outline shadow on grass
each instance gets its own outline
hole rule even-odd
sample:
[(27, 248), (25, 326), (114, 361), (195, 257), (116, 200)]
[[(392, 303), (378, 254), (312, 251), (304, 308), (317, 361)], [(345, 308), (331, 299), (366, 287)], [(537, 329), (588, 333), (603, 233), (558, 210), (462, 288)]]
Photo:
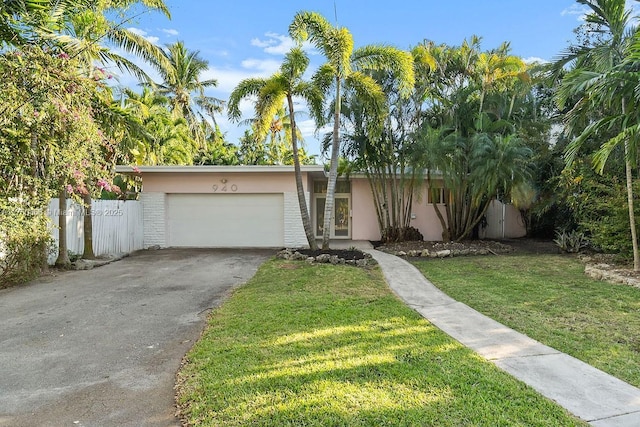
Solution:
[(264, 265), (254, 279), (211, 316), (209, 329), (188, 356), (186, 366), (180, 374), (178, 400), (185, 418), (193, 425), (238, 426), (399, 426), (524, 425), (528, 426), (583, 425), (563, 410), (499, 370), (438, 330), (405, 306), (389, 292), (377, 269), (369, 272), (349, 267), (311, 266), (296, 269), (282, 268), (282, 262), (273, 261)]

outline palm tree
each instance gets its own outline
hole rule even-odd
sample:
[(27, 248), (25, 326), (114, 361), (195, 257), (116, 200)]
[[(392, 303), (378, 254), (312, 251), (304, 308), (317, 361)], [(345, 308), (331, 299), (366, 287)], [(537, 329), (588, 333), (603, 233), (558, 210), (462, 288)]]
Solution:
[(202, 123), (207, 123), (197, 107), (201, 108), (210, 115), (220, 111), (222, 104), (221, 100), (205, 95), (205, 89), (218, 86), (216, 79), (201, 80), (201, 76), (208, 68), (208, 62), (200, 57), (198, 51), (189, 51), (181, 40), (168, 46), (163, 52), (163, 62), (155, 61), (154, 65), (162, 80), (157, 86), (158, 91), (169, 98), (171, 109), (175, 115), (186, 119), (195, 138), (202, 146), (205, 141), (205, 133), (202, 129)]
[(480, 98), (479, 115), (483, 113), (485, 99), (487, 95), (494, 87), (507, 84), (513, 82), (514, 78), (523, 79), (527, 79), (526, 69), (526, 65), (520, 57), (509, 55), (509, 44), (503, 43), (498, 49), (492, 52), (483, 52), (478, 57), (476, 65), (476, 73), (480, 80)]
[(569, 63), (574, 62), (574, 69), (565, 75), (558, 93), (558, 102), (561, 108), (576, 98), (566, 119), (567, 128), (571, 131), (586, 117), (596, 117), (569, 145), (566, 152), (566, 164), (571, 165), (580, 149), (589, 137), (613, 131), (618, 133), (603, 144), (593, 157), (594, 166), (598, 172), (602, 173), (610, 153), (618, 146), (623, 145), (630, 229), (633, 247), (634, 271), (640, 271), (640, 254), (638, 249), (637, 234), (635, 223), (632, 169), (637, 160), (636, 156), (640, 134), (640, 117), (638, 110), (637, 88), (640, 81), (637, 71), (640, 48), (640, 41), (637, 27), (632, 25), (632, 10), (626, 9), (626, 0), (577, 0), (591, 9), (585, 21), (595, 27), (595, 32), (602, 36), (595, 45), (572, 46), (564, 56), (557, 61), (556, 67), (560, 68)]
[(398, 77), (400, 94), (409, 95), (414, 83), (413, 59), (410, 54), (392, 47), (379, 45), (370, 45), (354, 50), (353, 36), (347, 28), (334, 27), (321, 15), (315, 12), (298, 12), (289, 27), (290, 36), (299, 43), (308, 39), (326, 57), (327, 62), (319, 68), (314, 77), (318, 85), (326, 90), (333, 87), (335, 91), (330, 167), (324, 216), (322, 249), (329, 249), (330, 227), (333, 215), (335, 190), (338, 173), (338, 165), (340, 146), (341, 97), (345, 87), (351, 88), (362, 101), (376, 109), (384, 109), (385, 97), (381, 86), (365, 72), (381, 70), (394, 71)]
[(172, 115), (168, 108), (170, 100), (146, 86), (140, 95), (129, 89), (123, 90), (126, 97), (124, 101), (124, 107), (140, 124), (133, 129), (137, 132), (124, 136), (122, 145), (133, 157), (134, 162), (139, 165), (152, 165), (163, 164), (186, 165), (192, 164), (195, 156), (197, 145), (192, 136), (189, 126), (184, 118)]
[(241, 81), (231, 94), (228, 106), (229, 117), (237, 121), (241, 115), (239, 104), (242, 99), (253, 96), (257, 97), (255, 105), (256, 118), (254, 126), (259, 140), (264, 138), (271, 130), (275, 118), (286, 100), (290, 126), (289, 136), (291, 140), (298, 200), (304, 229), (310, 248), (316, 250), (317, 246), (311, 223), (303, 186), (298, 147), (298, 131), (295, 120), (294, 97), (299, 96), (306, 100), (313, 116), (320, 120), (322, 113), (322, 95), (318, 88), (311, 83), (303, 81), (302, 77), (308, 66), (309, 60), (306, 54), (300, 48), (296, 47), (287, 53), (279, 71), (268, 79), (252, 78)]

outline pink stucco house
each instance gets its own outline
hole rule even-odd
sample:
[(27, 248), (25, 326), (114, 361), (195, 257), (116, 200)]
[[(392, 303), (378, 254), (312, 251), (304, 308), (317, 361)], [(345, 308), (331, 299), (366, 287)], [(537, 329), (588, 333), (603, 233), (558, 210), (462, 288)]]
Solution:
[[(142, 166), (138, 168), (144, 188), (140, 195), (144, 214), (144, 247), (304, 247), (307, 243), (300, 216), (292, 166)], [(358, 240), (379, 240), (380, 236), (369, 183), (365, 177), (356, 175), (338, 181), (334, 217), (331, 232), (331, 239)], [(327, 179), (322, 165), (302, 166), (303, 180), (314, 229), (320, 239)], [(513, 206), (496, 203), (488, 214), (489, 227), (485, 229), (483, 238), (522, 237), (525, 231), (518, 211)], [(412, 225), (420, 230), (426, 240), (440, 241), (442, 229), (431, 204), (427, 202), (426, 184), (421, 190), (421, 197), (415, 197), (412, 215)], [(117, 172), (134, 174), (131, 167), (119, 166)]]

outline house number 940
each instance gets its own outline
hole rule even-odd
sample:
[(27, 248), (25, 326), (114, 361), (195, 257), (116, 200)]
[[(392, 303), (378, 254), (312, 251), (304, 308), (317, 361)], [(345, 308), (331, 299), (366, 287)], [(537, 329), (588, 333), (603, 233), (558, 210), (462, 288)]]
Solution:
[(220, 186), (216, 184), (212, 185), (213, 192), (237, 192), (238, 188), (236, 184), (228, 185), (222, 185)]

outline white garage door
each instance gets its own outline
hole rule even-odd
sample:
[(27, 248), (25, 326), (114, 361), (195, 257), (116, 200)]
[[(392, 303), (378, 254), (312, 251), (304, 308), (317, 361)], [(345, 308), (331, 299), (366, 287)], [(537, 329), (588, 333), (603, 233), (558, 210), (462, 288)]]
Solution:
[(167, 210), (169, 245), (176, 247), (280, 247), (284, 245), (284, 203), (282, 194), (170, 194), (167, 198)]

